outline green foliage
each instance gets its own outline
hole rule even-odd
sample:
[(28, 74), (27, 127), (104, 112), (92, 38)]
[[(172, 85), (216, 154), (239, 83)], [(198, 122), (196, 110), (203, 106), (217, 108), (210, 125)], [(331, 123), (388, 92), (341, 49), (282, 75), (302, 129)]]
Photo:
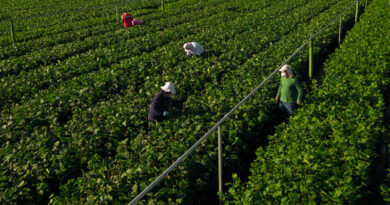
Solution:
[[(388, 65), (389, 55), (389, 49), (385, 45), (389, 45), (390, 41), (389, 35), (385, 34), (390, 27), (386, 21), (390, 16), (389, 8), (386, 1), (376, 0), (370, 6), (365, 14), (360, 18), (360, 22), (349, 32), (342, 46), (326, 61), (324, 69), (326, 74), (322, 86), (314, 88), (304, 104), (289, 121), (288, 125), (281, 124), (274, 135), (268, 136), (269, 146), (256, 150), (257, 158), (251, 165), (251, 174), (247, 183), (235, 178), (230, 185), (229, 193), (224, 194), (225, 203), (232, 204), (343, 204), (361, 202), (362, 198), (368, 194), (366, 188), (370, 180), (370, 167), (376, 155), (375, 147), (384, 130), (383, 121), (384, 101), (383, 92), (390, 86)], [(388, 190), (387, 186), (382, 186), (384, 199), (388, 200)], [(329, 33), (338, 31), (334, 30)]]
[[(21, 32), (24, 40), (14, 47), (5, 43), (0, 55), (1, 77), (0, 98), (2, 110), (0, 120), (1, 163), (0, 170), (0, 203), (89, 203), (93, 204), (114, 203), (127, 203), (139, 193), (206, 132), (209, 128), (265, 78), (281, 62), (306, 40), (309, 34), (322, 27), (349, 5), (350, 1), (323, 0), (314, 2), (309, 0), (245, 1), (193, 1), (170, 2), (169, 9), (163, 12), (158, 11), (158, 6), (146, 6), (135, 9), (132, 14), (146, 23), (142, 26), (123, 29), (115, 20), (115, 15), (104, 16), (105, 10), (95, 12), (89, 18), (74, 15), (73, 21), (63, 25)], [(207, 197), (216, 193), (217, 155), (216, 137), (212, 136), (145, 197), (141, 204), (203, 204), (207, 202)], [(274, 123), (276, 108), (272, 100), (277, 86), (277, 79), (273, 79), (271, 84), (265, 88), (225, 122), (222, 128), (224, 141), (225, 176), (229, 176), (232, 170), (239, 172), (249, 149), (263, 141), (265, 131)], [(166, 81), (174, 82), (178, 90), (177, 100), (184, 102), (185, 110), (172, 110), (172, 119), (159, 124), (147, 132), (145, 122), (151, 98)], [(207, 53), (202, 57), (185, 58), (182, 44), (189, 41), (197, 41), (205, 47)], [(306, 68), (306, 55), (300, 55), (292, 63), (298, 74), (304, 73)], [(317, 45), (330, 46), (337, 28), (332, 26), (332, 32), (321, 37)], [(315, 163), (315, 155), (300, 156), (310, 163)], [(311, 135), (329, 131), (329, 124), (322, 130), (312, 131)], [(277, 164), (284, 164), (283, 160), (279, 159)], [(234, 185), (240, 180), (234, 177)], [(350, 128), (342, 132), (350, 133)], [(291, 168), (287, 173), (295, 173)], [(36, 24), (42, 27), (43, 21)], [(323, 50), (315, 50), (316, 54)]]

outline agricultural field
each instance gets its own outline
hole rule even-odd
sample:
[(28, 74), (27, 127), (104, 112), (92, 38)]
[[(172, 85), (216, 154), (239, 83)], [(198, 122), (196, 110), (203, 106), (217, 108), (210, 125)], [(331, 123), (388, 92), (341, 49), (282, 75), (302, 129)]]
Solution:
[[(111, 0), (77, 1), (72, 0), (43, 2), (35, 0), (19, 0), (1, 2), (0, 27), (0, 146), (0, 204), (40, 203), (55, 203), (126, 204), (136, 196), (175, 160), (182, 154), (285, 60), (312, 35), (335, 18), (355, 2), (350, 0), (187, 0), (166, 1), (162, 10), (161, 1), (147, 0), (120, 2)], [(274, 137), (267, 137), (275, 132), (274, 126), (279, 123), (277, 108), (273, 100), (277, 90), (279, 79), (275, 77), (222, 125), (224, 168), (224, 181), (229, 182), (233, 173), (246, 175), (256, 149), (270, 143), (284, 130), (279, 126)], [(208, 202), (217, 202), (217, 139), (213, 135), (139, 202), (139, 204), (204, 204)], [(184, 109), (174, 109), (170, 119), (148, 129), (146, 119), (152, 97), (168, 81), (173, 82), (178, 90), (175, 99), (184, 105)], [(317, 63), (337, 46), (338, 25), (334, 24), (314, 40), (314, 55)], [(290, 62), (300, 81), (307, 81), (307, 52), (302, 52)], [(205, 54), (201, 57), (186, 58), (182, 45), (191, 41), (199, 42), (205, 49)], [(123, 10), (128, 10), (134, 18), (141, 19), (145, 25), (123, 29), (119, 19)], [(352, 8), (343, 16), (344, 28), (352, 28), (355, 12)], [(308, 98), (306, 107), (323, 100), (320, 96)], [(308, 83), (304, 86), (308, 92), (320, 93)], [(12, 42), (10, 17), (13, 21), (15, 43)], [(241, 201), (241, 194), (224, 197)], [(377, 90), (369, 100), (381, 99)], [(379, 103), (368, 116), (377, 115)], [(363, 12), (364, 3), (360, 2), (358, 9)], [(373, 133), (379, 134), (377, 127), (373, 126)], [(377, 81), (376, 87), (388, 82)], [(241, 183), (236, 180), (233, 189)], [(321, 115), (322, 111), (311, 111)], [(380, 115), (372, 120), (379, 121)], [(293, 120), (305, 114), (298, 114)]]
[[(390, 7), (387, 0), (374, 0), (360, 20), (348, 34), (340, 49), (333, 53), (325, 63), (325, 78), (320, 88), (316, 88), (307, 98), (307, 102), (288, 123), (278, 126), (275, 134), (269, 137), (269, 145), (265, 148), (261, 147), (256, 151), (257, 157), (251, 166), (251, 175), (247, 183), (242, 183), (237, 176), (226, 197), (231, 197), (226, 204), (323, 204), (348, 204), (357, 202), (363, 204), (373, 203), (369, 187), (373, 180), (370, 174), (376, 155), (376, 148), (385, 129), (383, 121), (384, 117), (385, 103), (389, 96), (390, 74), (389, 64), (390, 60), (390, 36), (386, 31), (390, 30)], [(382, 194), (389, 203), (389, 189), (382, 185)]]

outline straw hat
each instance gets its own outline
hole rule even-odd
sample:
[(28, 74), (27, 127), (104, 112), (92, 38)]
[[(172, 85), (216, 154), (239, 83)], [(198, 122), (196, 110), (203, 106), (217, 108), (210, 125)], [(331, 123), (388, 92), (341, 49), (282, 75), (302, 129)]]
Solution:
[(286, 64), (279, 70), (281, 72), (291, 70), (291, 66)]
[(169, 92), (173, 95), (176, 93), (174, 84), (170, 82), (168, 82), (163, 86), (162, 85), (161, 89), (166, 92)]
[(289, 75), (293, 76), (293, 73), (290, 65), (285, 64), (281, 69), (278, 70), (281, 72), (286, 71)]

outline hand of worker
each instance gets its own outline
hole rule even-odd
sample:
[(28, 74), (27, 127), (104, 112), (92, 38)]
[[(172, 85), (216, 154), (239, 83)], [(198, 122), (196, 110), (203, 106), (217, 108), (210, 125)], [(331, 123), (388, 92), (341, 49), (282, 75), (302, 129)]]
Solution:
[(301, 105), (301, 100), (297, 99), (296, 103), (298, 104), (296, 105)]
[(276, 96), (275, 98), (275, 102), (278, 103), (279, 100), (279, 96)]
[(169, 112), (168, 111), (164, 111), (163, 114), (164, 117), (168, 117), (169, 116)]

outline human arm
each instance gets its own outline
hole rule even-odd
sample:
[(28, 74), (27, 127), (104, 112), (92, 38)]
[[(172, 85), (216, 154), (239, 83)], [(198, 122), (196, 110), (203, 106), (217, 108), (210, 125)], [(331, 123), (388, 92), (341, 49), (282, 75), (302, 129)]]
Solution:
[(191, 50), (185, 49), (185, 52), (187, 56), (191, 56), (192, 54)]
[(303, 89), (298, 80), (296, 80), (295, 87), (298, 93), (297, 100), (296, 104), (297, 103), (299, 105), (301, 105), (303, 94)]
[(153, 118), (157, 119), (161, 119), (163, 116), (163, 112), (164, 110), (162, 108), (162, 100), (163, 100), (161, 95), (160, 94), (156, 94), (158, 95), (155, 95), (152, 101), (152, 103), (150, 107), (150, 113)]

